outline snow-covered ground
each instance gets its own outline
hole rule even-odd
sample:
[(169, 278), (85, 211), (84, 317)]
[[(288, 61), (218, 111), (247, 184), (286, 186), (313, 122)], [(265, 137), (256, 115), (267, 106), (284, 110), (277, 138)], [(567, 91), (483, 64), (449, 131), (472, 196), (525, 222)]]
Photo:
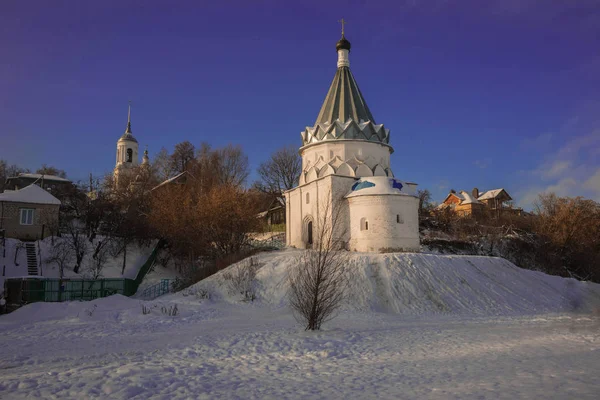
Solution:
[[(358, 282), (344, 310), (320, 332), (305, 332), (286, 306), (285, 272), (299, 253), (295, 250), (260, 255), (257, 260), (260, 266), (255, 284), (257, 300), (251, 303), (239, 302), (222, 272), (185, 291), (148, 302), (118, 296), (82, 303), (34, 303), (0, 318), (0, 398), (73, 398), (148, 399), (283, 398), (492, 399), (538, 398), (543, 399), (596, 399), (600, 390), (600, 319), (592, 312), (598, 305), (600, 285), (586, 284), (518, 269), (500, 258), (400, 254), (380, 255), (355, 254), (351, 261)], [(178, 306), (178, 316), (167, 316), (160, 309)], [(143, 315), (142, 305), (151, 311)]]

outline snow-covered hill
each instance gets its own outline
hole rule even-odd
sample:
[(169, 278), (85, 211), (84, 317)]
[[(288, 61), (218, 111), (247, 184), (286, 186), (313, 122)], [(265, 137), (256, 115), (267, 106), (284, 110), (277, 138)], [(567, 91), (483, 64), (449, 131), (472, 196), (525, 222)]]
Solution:
[[(600, 285), (552, 276), (540, 272), (521, 269), (505, 259), (493, 257), (402, 253), (382, 254), (350, 253), (349, 263), (352, 282), (346, 308), (350, 310), (370, 310), (398, 314), (442, 313), (476, 315), (505, 315), (576, 311), (592, 311), (600, 306)], [(257, 301), (276, 306), (286, 306), (288, 286), (286, 281), (289, 269), (296, 263), (301, 251), (288, 250), (279, 252), (265, 253), (255, 257), (259, 267), (253, 287)], [(240, 301), (240, 296), (233, 288), (228, 278), (247, 263), (242, 261), (199, 283), (184, 291), (184, 295), (210, 296), (212, 300), (233, 303)]]

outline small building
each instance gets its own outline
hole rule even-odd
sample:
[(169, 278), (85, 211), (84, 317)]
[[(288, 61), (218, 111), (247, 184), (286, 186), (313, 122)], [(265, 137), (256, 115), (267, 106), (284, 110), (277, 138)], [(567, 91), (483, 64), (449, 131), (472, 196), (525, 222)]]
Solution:
[(7, 177), (5, 185), (5, 190), (19, 190), (31, 185), (35, 184), (51, 193), (58, 192), (63, 188), (72, 186), (72, 182), (68, 179), (53, 175), (26, 173), (20, 173), (19, 175), (12, 177)]
[(60, 201), (47, 191), (34, 184), (32, 184), (19, 190), (6, 190), (0, 194), (0, 230), (4, 230), (6, 237), (24, 240), (36, 240), (50, 236), (52, 232), (56, 232), (58, 228)]
[(445, 208), (449, 208), (460, 216), (472, 216), (476, 217), (485, 213), (485, 204), (478, 200), (474, 193), (468, 193), (464, 191), (457, 193), (455, 191), (451, 191), (446, 198), (438, 208), (442, 209)]
[[(507, 205), (507, 202), (512, 201), (512, 197), (507, 193), (505, 189), (501, 188), (486, 191), (482, 194), (477, 193), (478, 195), (478, 200), (482, 202), (486, 205), (489, 210), (496, 210), (512, 208)], [(473, 191), (477, 191), (476, 187)]]
[(453, 189), (438, 207), (438, 209), (450, 209), (455, 212), (460, 216), (472, 216), (476, 217), (484, 215), (489, 215), (498, 216), (502, 213), (509, 213), (521, 215), (523, 209), (513, 207), (508, 202), (512, 201), (512, 198), (504, 188), (489, 190), (481, 194), (477, 188), (474, 188), (471, 193), (463, 191), (457, 193)]
[(278, 196), (271, 201), (266, 208), (266, 210), (257, 215), (264, 220), (268, 226), (284, 224), (286, 223), (285, 216), (285, 198)]

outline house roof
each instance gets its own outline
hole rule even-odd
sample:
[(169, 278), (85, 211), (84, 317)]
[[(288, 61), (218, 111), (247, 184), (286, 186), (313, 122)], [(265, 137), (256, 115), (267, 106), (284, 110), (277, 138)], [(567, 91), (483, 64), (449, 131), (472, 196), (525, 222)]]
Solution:
[(164, 185), (166, 185), (170, 183), (175, 182), (181, 178), (187, 175), (188, 175), (193, 178), (193, 174), (192, 176), (188, 171), (184, 171), (164, 181), (153, 188), (151, 189), (152, 191)]
[(511, 200), (512, 200), (511, 196), (502, 188), (497, 189), (489, 190), (488, 190), (478, 197), (478, 200), (484, 200), (497, 198), (503, 191), (510, 201)]
[(68, 179), (53, 175), (42, 174), (26, 173), (21, 173), (17, 176), (6, 178), (9, 179), (27, 178), (32, 179), (39, 179), (43, 177), (44, 180), (56, 181), (61, 182), (71, 182)]
[(9, 202), (24, 203), (41, 204), (60, 205), (62, 202), (45, 190), (34, 184), (32, 184), (20, 190), (10, 191), (5, 191), (4, 193), (0, 193), (0, 202)]
[(450, 192), (446, 197), (442, 203), (443, 204), (444, 204), (448, 198), (452, 196), (456, 197), (463, 202), (464, 198), (461, 194), (457, 193)]
[(463, 191), (461, 191), (460, 194), (461, 194), (463, 198), (460, 204), (462, 205), (465, 204), (481, 204), (481, 202), (477, 199), (473, 197), (470, 193)]

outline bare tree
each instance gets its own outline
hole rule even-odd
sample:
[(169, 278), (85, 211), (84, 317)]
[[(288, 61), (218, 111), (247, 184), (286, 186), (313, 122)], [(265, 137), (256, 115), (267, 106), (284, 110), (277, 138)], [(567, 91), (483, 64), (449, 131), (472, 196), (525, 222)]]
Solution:
[(164, 181), (172, 176), (172, 163), (168, 151), (163, 147), (157, 154), (152, 157), (151, 161), (152, 167), (156, 174), (157, 179), (160, 181)]
[(53, 263), (57, 265), (59, 269), (59, 276), (61, 280), (64, 276), (64, 270), (68, 263), (72, 261), (73, 255), (74, 254), (73, 249), (68, 242), (64, 241), (58, 241), (52, 248), (50, 255), (46, 261), (48, 263)]
[(99, 279), (102, 275), (102, 271), (106, 262), (108, 258), (111, 241), (108, 237), (103, 240), (99, 241), (94, 252), (93, 257), (89, 260), (88, 269), (92, 279)]
[(61, 230), (66, 236), (67, 242), (75, 256), (75, 265), (73, 269), (74, 273), (79, 273), (82, 261), (87, 250), (86, 236), (83, 232), (84, 228), (79, 226), (80, 222), (76, 219), (70, 219), (61, 221)]
[(417, 190), (417, 195), (419, 199), (419, 205), (418, 212), (420, 217), (424, 216), (424, 215), (430, 211), (432, 207), (431, 200), (431, 193), (426, 189), (422, 190)]
[(188, 169), (189, 165), (194, 159), (195, 152), (195, 148), (191, 142), (187, 141), (176, 144), (174, 151), (170, 157), (170, 165), (172, 172), (176, 173), (180, 173), (185, 171)]
[(249, 174), (249, 169), (248, 158), (240, 146), (227, 145), (224, 148), (218, 149), (214, 152), (216, 164), (216, 170), (219, 181), (220, 184), (225, 185), (235, 186), (237, 187), (243, 185)]
[(257, 231), (260, 222), (256, 217), (258, 210), (257, 203), (251, 194), (236, 186), (226, 185), (220, 185), (213, 188), (203, 196), (197, 206), (197, 213), (203, 226), (197, 227), (204, 230), (211, 241), (216, 255), (221, 256), (237, 253), (249, 242), (249, 232)]
[(36, 171), (37, 174), (58, 176), (62, 178), (66, 178), (67, 176), (65, 171), (57, 168), (53, 166), (50, 166), (46, 164), (43, 164), (42, 167), (37, 170)]
[(29, 170), (20, 167), (14, 164), (9, 165), (7, 161), (0, 159), (0, 193), (4, 191), (5, 184), (7, 178), (19, 175), (21, 173), (29, 172)]
[(273, 153), (268, 161), (261, 163), (258, 169), (259, 180), (255, 186), (260, 190), (272, 194), (279, 195), (283, 192), (292, 188), (298, 185), (300, 175), (302, 166), (300, 157), (296, 148), (292, 146), (288, 146), (280, 149)]
[(342, 245), (339, 238), (345, 236), (341, 230), (341, 205), (339, 201), (332, 204), (328, 202), (321, 208), (324, 210), (317, 220), (316, 232), (312, 249), (304, 251), (299, 258), (296, 266), (290, 271), (289, 278), (290, 289), (289, 294), (290, 305), (299, 320), (303, 321), (306, 330), (319, 330), (323, 324), (333, 318), (345, 299), (348, 283), (348, 273), (347, 268), (348, 260), (347, 253), (341, 249)]

